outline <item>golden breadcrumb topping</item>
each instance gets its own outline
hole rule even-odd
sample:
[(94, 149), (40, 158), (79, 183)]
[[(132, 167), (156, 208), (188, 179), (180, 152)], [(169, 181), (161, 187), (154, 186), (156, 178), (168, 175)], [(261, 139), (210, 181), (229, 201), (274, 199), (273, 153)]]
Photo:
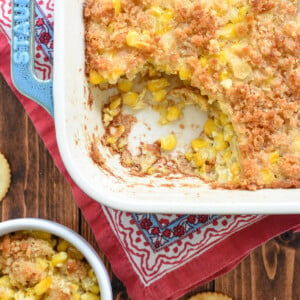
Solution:
[(35, 231), (29, 231), (25, 232), (18, 232), (0, 237), (0, 299), (26, 299), (30, 300), (41, 299), (65, 300), (72, 299), (95, 300), (100, 299), (99, 288), (95, 274), (80, 252), (65, 240), (55, 237), (48, 233)]
[[(122, 114), (122, 105), (141, 108), (149, 105), (161, 113), (160, 126), (180, 119), (184, 105), (198, 105), (208, 113), (208, 120), (199, 138), (192, 141), (190, 149), (184, 156), (196, 174), (216, 187), (256, 189), (267, 187), (300, 187), (300, 19), (299, 15), (300, 5), (298, 0), (213, 0), (209, 1), (189, 0), (88, 0), (84, 10), (86, 29), (86, 70), (91, 84), (98, 85), (102, 89), (117, 85), (120, 94), (109, 102), (120, 99), (115, 116), (106, 110), (103, 115), (106, 128), (117, 125), (114, 120), (117, 115)], [(176, 146), (176, 137), (171, 134), (158, 141), (162, 151), (172, 151)], [(119, 137), (107, 143), (120, 150), (126, 144), (121, 127)], [(135, 90), (135, 81), (140, 76), (147, 81), (144, 92)], [(148, 172), (152, 174), (155, 163), (161, 157), (157, 156), (156, 160), (152, 157)], [(172, 85), (170, 79), (175, 76), (180, 79), (182, 84)], [(122, 147), (118, 147), (118, 138), (122, 140)], [(150, 93), (152, 100), (144, 101)]]

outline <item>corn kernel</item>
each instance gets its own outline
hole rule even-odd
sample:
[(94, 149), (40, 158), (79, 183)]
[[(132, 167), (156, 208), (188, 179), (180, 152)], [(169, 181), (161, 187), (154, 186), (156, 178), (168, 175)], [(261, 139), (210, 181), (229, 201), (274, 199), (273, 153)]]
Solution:
[(72, 287), (72, 293), (77, 292), (79, 288), (80, 287), (76, 284), (72, 284), (71, 289)]
[(89, 293), (85, 293), (81, 295), (81, 300), (99, 300), (99, 296), (96, 295), (92, 293), (88, 292)]
[(91, 70), (89, 76), (89, 80), (91, 84), (96, 85), (101, 84), (99, 83), (104, 83), (105, 81), (102, 75), (100, 75), (97, 71), (93, 70)]
[(72, 299), (73, 300), (80, 300), (81, 299), (81, 295), (77, 292), (72, 293), (72, 297), (71, 295)]
[(220, 73), (219, 78), (220, 83), (221, 82), (229, 78), (230, 76), (229, 72), (226, 70), (224, 70)]
[(82, 260), (84, 257), (80, 251), (76, 248), (71, 246), (71, 247), (68, 248), (68, 253), (67, 251), (69, 257), (74, 258), (80, 260)]
[(199, 61), (199, 62), (202, 67), (206, 67), (208, 64), (208, 57), (204, 56), (200, 58)]
[(160, 139), (161, 149), (164, 151), (169, 151), (173, 150), (176, 146), (177, 142), (176, 137), (174, 134), (170, 134), (170, 135), (164, 137)]
[(122, 95), (123, 101), (123, 103), (131, 107), (135, 107), (137, 105), (138, 101), (138, 97), (139, 97), (138, 93), (134, 92), (128, 92)]
[(148, 73), (149, 77), (152, 77), (150, 78), (157, 76), (158, 76), (161, 74), (152, 67), (149, 67)]
[(63, 263), (67, 260), (68, 256), (66, 252), (60, 252), (58, 253), (53, 255), (51, 261), (53, 266), (57, 266)]
[(194, 151), (198, 151), (200, 149), (204, 148), (208, 146), (208, 142), (205, 140), (201, 138), (196, 139), (192, 140), (192, 147)]
[(156, 17), (160, 17), (163, 13), (164, 12), (163, 9), (158, 6), (152, 6), (150, 9), (151, 14)]
[(141, 36), (140, 40), (146, 41), (151, 39), (151, 36), (150, 31), (146, 30), (143, 30)]
[(134, 47), (141, 49), (146, 49), (146, 50), (151, 48), (151, 44), (147, 41), (145, 40), (148, 39), (149, 41), (150, 37), (147, 35), (142, 34), (140, 38), (144, 40), (140, 40), (136, 41), (136, 43)]
[(117, 98), (113, 99), (109, 106), (110, 109), (113, 110), (119, 107), (121, 103), (121, 98), (119, 97), (115, 97)]
[(156, 170), (157, 172), (157, 168), (153, 167), (151, 167), (147, 169), (147, 174), (152, 175)]
[(215, 125), (214, 120), (210, 119), (208, 119), (204, 125), (204, 131), (206, 135), (211, 137), (213, 132), (214, 131), (216, 130), (216, 126)]
[(275, 76), (271, 76), (267, 79), (266, 79), (264, 83), (266, 84), (264, 85), (268, 85), (273, 81), (274, 77)]
[(127, 146), (127, 143), (125, 139), (123, 138), (124, 139), (120, 139), (118, 143), (118, 149), (121, 150), (122, 150), (122, 147), (123, 149), (126, 144)]
[(234, 24), (230, 23), (226, 24), (221, 30), (220, 33), (220, 37), (226, 39), (231, 39), (236, 37), (236, 28)]
[(51, 237), (52, 237), (51, 233), (40, 231), (28, 231), (27, 234), (32, 237), (45, 240), (47, 241), (51, 241)]
[(168, 10), (166, 10), (163, 12), (160, 11), (160, 16), (157, 16), (158, 20), (158, 21), (156, 25), (156, 29), (155, 34), (157, 35), (162, 34), (168, 31), (169, 31), (170, 27), (169, 24), (171, 19), (173, 18), (174, 14), (174, 13)]
[(222, 157), (225, 163), (227, 163), (230, 159), (232, 155), (232, 152), (230, 150), (226, 150), (223, 155)]
[(40, 296), (47, 292), (49, 289), (51, 285), (52, 281), (51, 277), (46, 277), (37, 284), (33, 287), (35, 293), (39, 296)]
[(59, 252), (64, 251), (66, 251), (69, 246), (70, 246), (69, 242), (65, 241), (67, 240), (61, 239), (60, 238), (58, 245), (57, 244), (57, 249)]
[(131, 91), (131, 90), (133, 86), (133, 82), (127, 79), (120, 79), (118, 83), (118, 89), (122, 92), (127, 92)]
[(235, 24), (236, 23), (242, 22), (245, 18), (248, 12), (248, 7), (246, 6), (244, 6), (240, 8), (238, 13), (236, 17), (231, 18), (231, 22)]
[(117, 141), (116, 138), (109, 136), (106, 140), (106, 142), (110, 145), (114, 145), (116, 142)]
[(166, 114), (166, 118), (169, 122), (174, 121), (178, 119), (180, 115), (180, 111), (178, 107), (176, 106), (171, 106), (170, 108), (169, 106)]
[(240, 173), (240, 165), (236, 162), (232, 164), (230, 168), (230, 170), (233, 176), (238, 176)]
[(46, 259), (38, 258), (37, 259), (38, 268), (42, 271), (46, 270), (48, 267), (48, 261)]
[(170, 84), (170, 83), (167, 78), (159, 78), (161, 79), (157, 79), (149, 80), (147, 83), (147, 88), (152, 92), (156, 92), (165, 88), (169, 86)]
[(161, 71), (165, 72), (167, 74), (173, 74), (173, 71), (171, 67), (167, 64), (163, 65), (160, 65), (156, 67)]
[(194, 154), (193, 161), (197, 167), (201, 167), (205, 164), (205, 160), (202, 155), (201, 152), (198, 152)]
[(199, 168), (199, 172), (202, 173), (206, 173), (206, 164), (203, 165), (203, 166)]
[(116, 132), (114, 134), (115, 137), (120, 137), (125, 131), (125, 126), (121, 124), (122, 125), (120, 125), (116, 128)]
[(163, 90), (160, 90), (156, 92), (154, 92), (152, 93), (153, 99), (156, 102), (160, 102), (164, 100), (166, 98), (167, 92), (165, 89), (161, 89)]
[(233, 126), (230, 124), (228, 124), (224, 126), (224, 140), (228, 142), (230, 142), (232, 140), (234, 132), (233, 131)]
[(120, 110), (121, 109), (117, 107), (117, 108), (114, 109), (109, 111), (108, 114), (112, 116), (113, 117), (114, 117), (119, 114)]
[(217, 58), (218, 62), (224, 65), (228, 62), (227, 51), (223, 50), (222, 51), (221, 50), (217, 56)]
[(297, 136), (292, 142), (291, 147), (292, 151), (299, 152), (300, 152), (300, 136)]
[(126, 37), (126, 41), (128, 46), (133, 47), (137, 47), (137, 44), (139, 40), (139, 34), (135, 31), (129, 31)]
[(158, 22), (156, 25), (156, 29), (154, 33), (156, 35), (160, 35), (164, 34), (166, 30), (164, 30), (162, 23)]
[(120, 69), (114, 69), (116, 70), (112, 70), (112, 72), (108, 75), (107, 80), (108, 81), (111, 83), (115, 84), (118, 80), (120, 76), (124, 75), (122, 70)]
[(5, 275), (1, 277), (0, 280), (0, 287), (10, 287), (11, 285), (10, 280), (8, 275)]
[(187, 66), (181, 66), (179, 69), (179, 78), (182, 80), (189, 80), (191, 77), (191, 72)]
[(228, 149), (229, 144), (225, 141), (224, 140), (224, 134), (222, 133), (219, 134), (214, 137), (214, 147), (217, 151), (221, 151), (226, 149), (227, 147)]
[(269, 157), (269, 160), (271, 164), (274, 164), (278, 162), (279, 157), (279, 153), (276, 151), (275, 151), (271, 153)]
[(99, 286), (96, 284), (93, 285), (88, 288), (88, 290), (94, 294), (98, 294), (100, 291)]
[(172, 11), (166, 10), (165, 11), (162, 16), (161, 19), (162, 23), (169, 23), (170, 20), (174, 17), (174, 13)]
[(274, 174), (268, 169), (262, 169), (261, 172), (262, 177), (264, 184), (270, 184), (274, 179)]
[(229, 123), (229, 121), (227, 115), (222, 112), (220, 112), (219, 119), (222, 126), (224, 126)]
[(185, 153), (185, 157), (188, 161), (192, 161), (194, 157), (194, 154), (192, 153)]
[(115, 15), (118, 16), (120, 14), (121, 10), (121, 0), (112, 0), (114, 11), (115, 9)]
[[(114, 30), (114, 25), (115, 24), (111, 23), (106, 27), (106, 32), (107, 34), (111, 34)], [(98, 54), (102, 54), (104, 53), (100, 53)]]
[(89, 269), (88, 273), (88, 277), (94, 280), (96, 279), (96, 277), (93, 269)]

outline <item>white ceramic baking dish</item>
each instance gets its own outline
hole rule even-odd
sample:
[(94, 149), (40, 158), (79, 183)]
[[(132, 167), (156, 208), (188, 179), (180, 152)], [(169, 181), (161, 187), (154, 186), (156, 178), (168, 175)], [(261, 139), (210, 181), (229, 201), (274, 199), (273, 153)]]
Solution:
[[(97, 145), (107, 167), (103, 168), (95, 164), (90, 157), (89, 146), (93, 136), (100, 137), (104, 132), (101, 120), (101, 106), (105, 101), (105, 95), (95, 96), (91, 109), (88, 103), (88, 90), (84, 72), (85, 65), (83, 7), (84, 0), (55, 1), (55, 31), (53, 91), (54, 107), (54, 116), (58, 146), (65, 165), (71, 176), (81, 189), (98, 202), (116, 209), (134, 212), (187, 213), (242, 214), (246, 213), (267, 214), (300, 213), (300, 189), (266, 189), (253, 192), (249, 191), (212, 189), (197, 178), (183, 177), (171, 179), (157, 178), (149, 176), (143, 177), (136, 177), (129, 174), (128, 170), (121, 166), (117, 157), (110, 154), (108, 150), (102, 147), (100, 143)], [(14, 38), (12, 62), (13, 78), (18, 90), (37, 101), (52, 113), (51, 92), (51, 82), (43, 83), (38, 81), (38, 87), (32, 84), (27, 88), (33, 77), (27, 78), (32, 68), (28, 43), (23, 42), (29, 38), (19, 30), (14, 32)], [(163, 134), (163, 129), (157, 127), (155, 117), (152, 113), (143, 111), (137, 116), (141, 121), (134, 131), (134, 135), (139, 139), (145, 132), (143, 121), (149, 122), (152, 127), (151, 133), (147, 135), (147, 139), (152, 141)], [(186, 113), (186, 117), (183, 122), (190, 126), (194, 122), (200, 125), (205, 121), (205, 114), (196, 114), (191, 111)], [(177, 133), (180, 140), (179, 144), (183, 144), (199, 133), (191, 129), (183, 131), (179, 127), (174, 129)], [(28, 5), (29, 0), (15, 0), (14, 11), (14, 28), (20, 21), (20, 14), (26, 14), (19, 8), (21, 4)]]

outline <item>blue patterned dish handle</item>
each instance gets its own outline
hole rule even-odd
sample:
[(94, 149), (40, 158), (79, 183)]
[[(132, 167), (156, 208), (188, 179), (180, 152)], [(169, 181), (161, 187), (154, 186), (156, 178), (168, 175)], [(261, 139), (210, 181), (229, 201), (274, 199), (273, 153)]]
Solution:
[(35, 0), (12, 0), (12, 37), (11, 60), (11, 73), (13, 82), (18, 91), (27, 97), (33, 100), (39, 104), (53, 116), (53, 107), (52, 80), (44, 81), (37, 78), (34, 71), (34, 16), (35, 18), (34, 8)]

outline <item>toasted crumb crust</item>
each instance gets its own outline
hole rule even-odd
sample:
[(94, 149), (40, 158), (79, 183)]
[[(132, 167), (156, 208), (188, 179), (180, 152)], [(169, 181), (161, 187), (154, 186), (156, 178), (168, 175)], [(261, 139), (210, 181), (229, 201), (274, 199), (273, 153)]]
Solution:
[[(300, 187), (300, 44), (299, 1), (269, 0), (230, 1), (238, 8), (246, 6), (247, 12), (242, 21), (234, 23), (230, 16), (232, 9), (227, 5), (227, 1), (200, 1), (186, 0), (154, 1), (146, 0), (142, 1), (122, 0), (122, 11), (117, 16), (111, 0), (89, 0), (84, 11), (86, 26), (86, 71), (93, 69), (98, 72), (112, 84), (116, 83), (121, 76), (132, 78), (150, 63), (159, 70), (171, 74), (177, 75), (181, 66), (186, 66), (191, 73), (190, 80), (191, 86), (198, 88), (202, 94), (208, 96), (211, 103), (218, 102), (222, 111), (228, 115), (238, 139), (239, 162), (241, 169), (239, 187), (252, 190), (259, 188), (285, 188)], [(149, 11), (152, 5), (172, 12), (172, 17), (165, 32), (156, 34), (155, 18)], [(126, 44), (126, 35), (132, 30), (141, 35), (146, 32), (146, 37), (141, 48), (131, 47)], [(227, 25), (234, 25), (234, 38), (221, 37)], [(222, 184), (215, 182), (214, 187), (237, 188), (233, 183)], [(220, 54), (223, 50), (227, 53), (226, 63), (220, 62)], [(226, 72), (229, 80), (226, 82), (219, 79)], [(198, 62), (203, 57), (209, 62), (205, 65)], [(278, 157), (275, 162), (269, 158), (275, 153)]]
[[(41, 296), (41, 294), (36, 295), (38, 285), (49, 279), (51, 284), (43, 292), (43, 299), (73, 299), (72, 296), (79, 298), (87, 292), (94, 292), (94, 299), (100, 299), (99, 290), (96, 286), (97, 279), (91, 272), (91, 268), (85, 260), (80, 252), (64, 240), (55, 237), (47, 233), (34, 231), (17, 232), (0, 237), (0, 299), (10, 299), (17, 295), (21, 297), (26, 295), (34, 297)], [(65, 259), (55, 263), (55, 259), (61, 254), (65, 254)], [(58, 250), (65, 244), (64, 251)], [(96, 292), (90, 289), (92, 287), (98, 289)]]

